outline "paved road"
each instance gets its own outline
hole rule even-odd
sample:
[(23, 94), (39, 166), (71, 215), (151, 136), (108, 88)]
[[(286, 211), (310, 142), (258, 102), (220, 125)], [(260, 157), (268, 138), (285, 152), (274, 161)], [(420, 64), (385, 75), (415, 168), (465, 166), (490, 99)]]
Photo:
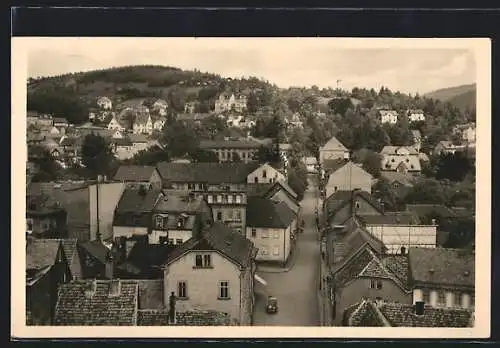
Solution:
[[(292, 268), (288, 272), (276, 273), (258, 271), (259, 275), (267, 282), (267, 287), (256, 282), (256, 306), (254, 316), (254, 325), (279, 326), (320, 326), (318, 298), (318, 285), (320, 252), (315, 223), (314, 209), (316, 205), (317, 189), (311, 178), (302, 203), (303, 215), (305, 222), (305, 229), (303, 234), (299, 236), (294, 263)], [(277, 314), (267, 314), (265, 310), (267, 295), (277, 296), (279, 309)]]

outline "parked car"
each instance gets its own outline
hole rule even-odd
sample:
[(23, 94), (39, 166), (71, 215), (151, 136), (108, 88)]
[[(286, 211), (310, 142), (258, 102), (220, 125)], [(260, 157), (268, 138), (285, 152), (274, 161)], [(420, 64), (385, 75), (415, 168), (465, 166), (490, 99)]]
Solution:
[(268, 296), (266, 307), (266, 312), (270, 314), (271, 313), (277, 313), (278, 311), (278, 305), (276, 297), (272, 296)]

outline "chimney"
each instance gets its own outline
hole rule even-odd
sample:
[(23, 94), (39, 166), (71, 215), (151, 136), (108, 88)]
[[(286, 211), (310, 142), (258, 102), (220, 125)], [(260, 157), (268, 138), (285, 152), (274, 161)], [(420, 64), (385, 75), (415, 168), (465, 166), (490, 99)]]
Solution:
[(96, 291), (97, 283), (95, 279), (94, 280), (86, 282), (85, 287), (85, 295), (87, 298), (91, 298), (95, 293)]
[(113, 279), (114, 273), (114, 261), (112, 253), (109, 251), (108, 251), (105, 262), (105, 278), (109, 279)]
[(421, 316), (424, 315), (424, 302), (422, 301), (416, 301), (415, 304), (415, 315)]
[(120, 294), (120, 292), (121, 284), (119, 279), (114, 279), (109, 282), (109, 296), (119, 296)]
[(176, 324), (176, 297), (174, 292), (171, 292), (171, 294), (169, 298), (169, 324)]

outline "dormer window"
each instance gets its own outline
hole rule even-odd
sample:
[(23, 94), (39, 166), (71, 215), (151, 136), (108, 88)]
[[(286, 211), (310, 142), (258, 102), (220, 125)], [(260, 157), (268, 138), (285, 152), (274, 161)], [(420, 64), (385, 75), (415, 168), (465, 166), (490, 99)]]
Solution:
[(121, 284), (119, 280), (111, 280), (109, 284), (109, 296), (120, 296)]
[(263, 170), (262, 175), (263, 178), (266, 178), (267, 176), (267, 171), (265, 170)]

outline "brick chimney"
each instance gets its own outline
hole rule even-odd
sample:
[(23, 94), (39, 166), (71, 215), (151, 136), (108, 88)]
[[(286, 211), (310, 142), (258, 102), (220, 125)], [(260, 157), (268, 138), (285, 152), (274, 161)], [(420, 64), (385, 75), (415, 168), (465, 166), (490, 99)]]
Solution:
[(111, 252), (112, 251), (108, 251), (105, 261), (105, 278), (108, 279), (113, 279), (114, 275), (114, 258)]
[(422, 301), (419, 301), (415, 302), (415, 315), (421, 316), (424, 315), (424, 311), (425, 303)]

